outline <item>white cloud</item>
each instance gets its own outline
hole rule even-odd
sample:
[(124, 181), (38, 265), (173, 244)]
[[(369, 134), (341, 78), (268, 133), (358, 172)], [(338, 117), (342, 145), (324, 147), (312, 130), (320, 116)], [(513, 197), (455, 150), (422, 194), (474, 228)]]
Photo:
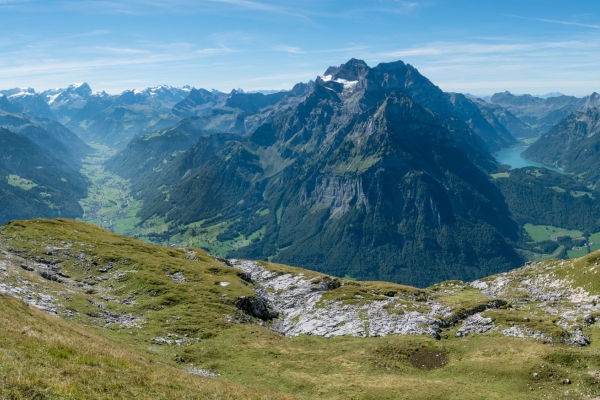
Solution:
[(272, 46), (271, 49), (277, 51), (295, 54), (300, 54), (304, 53), (300, 48), (292, 46), (284, 45), (280, 45), (276, 46)]
[(596, 29), (600, 29), (600, 25), (592, 24), (588, 24), (570, 21), (565, 21), (549, 19), (541, 18), (534, 18), (528, 17), (509, 14), (501, 14), (506, 17), (522, 19), (534, 21), (544, 22), (556, 24), (574, 26), (591, 28)]
[(151, 54), (151, 51), (147, 50), (130, 48), (110, 47), (102, 47), (98, 46), (93, 48), (96, 51), (94, 52), (113, 54), (131, 55), (140, 54)]
[(228, 4), (236, 6), (240, 8), (267, 11), (278, 12), (282, 10), (281, 8), (262, 3), (254, 1), (246, 0), (208, 0), (215, 3), (221, 3)]

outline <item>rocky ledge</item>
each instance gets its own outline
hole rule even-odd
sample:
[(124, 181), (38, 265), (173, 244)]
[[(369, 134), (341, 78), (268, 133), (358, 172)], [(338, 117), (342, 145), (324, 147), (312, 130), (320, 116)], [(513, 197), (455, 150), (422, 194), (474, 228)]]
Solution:
[(295, 275), (290, 273), (280, 274), (270, 271), (254, 261), (240, 260), (228, 260), (231, 266), (242, 271), (250, 277), (258, 297), (264, 304), (266, 308), (274, 310), (279, 316), (270, 323), (271, 328), (287, 336), (296, 336), (304, 334), (327, 337), (349, 335), (362, 337), (375, 336), (424, 334), (439, 338), (442, 328), (458, 323), (452, 318), (455, 314), (452, 308), (430, 298), (421, 298), (413, 294), (391, 293), (370, 298), (358, 294), (348, 298), (343, 292), (338, 299), (328, 299), (326, 293), (341, 286), (338, 278), (326, 277), (309, 278), (302, 273)]
[[(327, 337), (349, 335), (362, 337), (375, 336), (425, 334), (437, 338), (444, 334), (442, 329), (458, 326), (455, 335), (460, 338), (472, 334), (500, 334), (506, 336), (536, 339), (551, 344), (559, 342), (579, 346), (589, 345), (590, 337), (583, 332), (596, 323), (596, 315), (600, 315), (599, 296), (592, 295), (580, 287), (574, 287), (572, 282), (557, 277), (557, 269), (570, 265), (571, 261), (559, 261), (548, 263), (531, 263), (520, 269), (469, 283), (456, 281), (442, 283), (420, 293), (414, 292), (368, 293), (361, 295), (339, 287), (361, 284), (326, 276), (275, 272), (255, 261), (239, 260), (227, 260), (228, 265), (239, 270), (256, 292), (256, 299), (245, 299), (245, 307), (238, 302), (238, 307), (274, 330), (288, 336), (307, 334)], [(449, 300), (456, 296), (464, 296), (467, 292), (470, 297), (479, 297), (479, 302), (469, 305)]]

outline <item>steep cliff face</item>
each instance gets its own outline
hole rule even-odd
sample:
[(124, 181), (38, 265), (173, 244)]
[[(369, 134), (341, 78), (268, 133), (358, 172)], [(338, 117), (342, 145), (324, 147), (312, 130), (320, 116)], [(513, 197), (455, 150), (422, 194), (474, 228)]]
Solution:
[(307, 192), (307, 187), (302, 191), (300, 197), (300, 204), (309, 207), (326, 207), (331, 209), (331, 215), (341, 214), (350, 211), (351, 204), (369, 208), (368, 201), (363, 189), (361, 177), (347, 177), (343, 175), (330, 174), (316, 177), (314, 186), (311, 192)]

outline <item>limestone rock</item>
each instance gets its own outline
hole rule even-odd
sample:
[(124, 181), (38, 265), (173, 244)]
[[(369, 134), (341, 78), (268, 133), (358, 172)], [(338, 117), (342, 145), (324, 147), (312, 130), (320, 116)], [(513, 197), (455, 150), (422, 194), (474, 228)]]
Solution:
[(459, 328), (456, 334), (457, 337), (464, 337), (472, 333), (485, 333), (489, 331), (494, 328), (494, 324), (491, 318), (485, 318), (480, 315), (482, 314), (475, 314), (468, 317), (464, 320), (461, 328)]

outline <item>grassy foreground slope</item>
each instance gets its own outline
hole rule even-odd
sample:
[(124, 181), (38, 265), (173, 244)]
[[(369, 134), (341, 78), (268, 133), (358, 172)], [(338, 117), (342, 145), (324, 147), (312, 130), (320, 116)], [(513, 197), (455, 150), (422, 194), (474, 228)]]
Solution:
[[(497, 332), (456, 337), (457, 326), (447, 326), (438, 341), (427, 335), (358, 338), (346, 336), (327, 339), (315, 336), (285, 337), (269, 328), (269, 322), (253, 321), (234, 306), (239, 296), (255, 297), (255, 292), (242, 274), (204, 252), (161, 247), (118, 235), (85, 223), (61, 219), (16, 221), (0, 228), (0, 289), (61, 317), (47, 315), (6, 296), (0, 296), (0, 398), (277, 398), (281, 397), (386, 399), (409, 398), (458, 398), (594, 398), (600, 394), (600, 331), (595, 323), (583, 330), (591, 339), (591, 346), (579, 347), (546, 341), (505, 336)], [(422, 297), (434, 298), (458, 311), (486, 302), (480, 290), (455, 281), (420, 290), (382, 282), (341, 282), (343, 286), (325, 293), (329, 299), (355, 293), (352, 301), (368, 301), (368, 295), (384, 291), (410, 292)], [(571, 263), (548, 262), (525, 268), (505, 276), (488, 278), (479, 283), (491, 284), (501, 278), (510, 292), (521, 292), (521, 283), (550, 272), (592, 293), (600, 293), (594, 272), (598, 257), (597, 253)], [(532, 301), (485, 312), (499, 326), (522, 326), (560, 336), (562, 332), (539, 302)], [(279, 265), (263, 264), (267, 269), (282, 274), (304, 274), (317, 279), (321, 274)], [(203, 378), (189, 373), (199, 369), (218, 373), (221, 377)]]
[(129, 350), (127, 344), (108, 339), (91, 330), (46, 314), (13, 298), (0, 294), (0, 338), (0, 399), (103, 399), (126, 398), (170, 399), (263, 398), (285, 398), (254, 390), (249, 390), (237, 385), (207, 377), (193, 376), (180, 370), (141, 356)]

